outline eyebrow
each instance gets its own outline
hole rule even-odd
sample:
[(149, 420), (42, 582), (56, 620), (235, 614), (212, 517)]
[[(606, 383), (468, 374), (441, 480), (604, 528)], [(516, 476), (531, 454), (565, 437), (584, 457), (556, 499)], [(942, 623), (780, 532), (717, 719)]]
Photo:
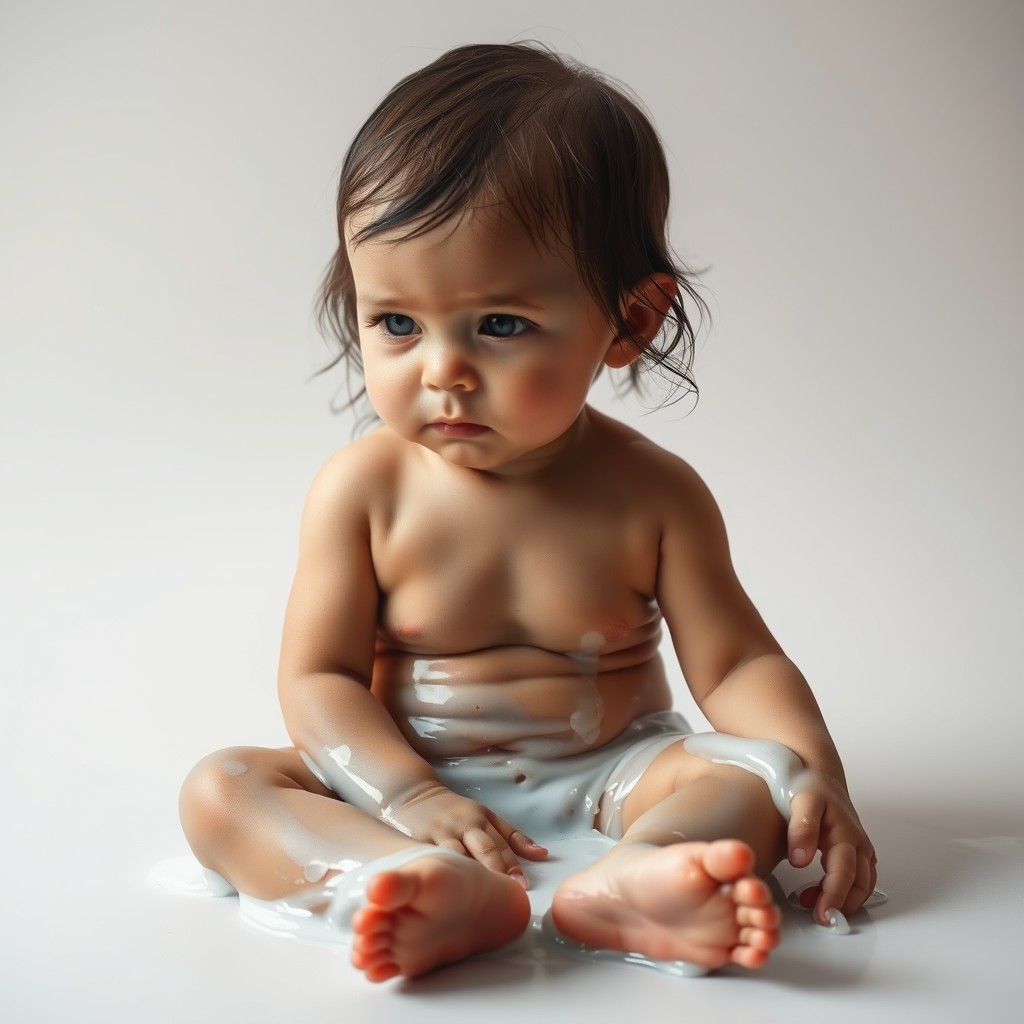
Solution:
[[(467, 304), (483, 307), (514, 307), (541, 310), (545, 307), (520, 295), (504, 293), (473, 296), (467, 300)], [(411, 302), (398, 296), (377, 295), (357, 296), (358, 300), (361, 304), (378, 308), (400, 307), (410, 305), (416, 305), (415, 301)], [(559, 289), (547, 288), (538, 291), (553, 293)]]

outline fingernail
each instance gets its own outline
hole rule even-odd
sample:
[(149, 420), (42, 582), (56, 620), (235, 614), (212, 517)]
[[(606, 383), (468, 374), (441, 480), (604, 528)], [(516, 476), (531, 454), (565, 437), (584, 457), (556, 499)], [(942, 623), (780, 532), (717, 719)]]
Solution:
[(805, 850), (801, 848), (797, 848), (792, 851), (791, 860), (795, 863), (803, 863), (805, 860), (807, 855)]
[(838, 909), (830, 907), (823, 912), (824, 921), (823, 926), (833, 933), (840, 935), (846, 935), (850, 934), (851, 930), (850, 926), (845, 916)]
[(525, 891), (530, 887), (527, 879), (525, 873), (520, 870), (515, 870), (509, 873), (511, 878), (513, 878)]

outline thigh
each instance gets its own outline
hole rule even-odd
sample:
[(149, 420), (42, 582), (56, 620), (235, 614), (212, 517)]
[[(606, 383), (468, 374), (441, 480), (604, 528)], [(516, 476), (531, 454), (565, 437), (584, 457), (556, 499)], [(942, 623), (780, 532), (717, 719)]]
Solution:
[(319, 795), (337, 799), (336, 794), (319, 780), (307, 766), (298, 750), (294, 747), (272, 748), (238, 746), (224, 749), (209, 755), (197, 764), (186, 782), (186, 789), (198, 787), (209, 790), (251, 790), (255, 788), (300, 789)]

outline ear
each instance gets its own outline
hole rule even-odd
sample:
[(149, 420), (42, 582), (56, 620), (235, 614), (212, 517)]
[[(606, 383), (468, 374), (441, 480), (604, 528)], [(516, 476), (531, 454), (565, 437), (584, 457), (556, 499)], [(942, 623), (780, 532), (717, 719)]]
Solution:
[(622, 301), (623, 317), (631, 335), (615, 337), (604, 357), (604, 364), (614, 368), (621, 368), (633, 363), (658, 334), (675, 297), (677, 288), (675, 280), (668, 274), (657, 273), (645, 279), (624, 295)]

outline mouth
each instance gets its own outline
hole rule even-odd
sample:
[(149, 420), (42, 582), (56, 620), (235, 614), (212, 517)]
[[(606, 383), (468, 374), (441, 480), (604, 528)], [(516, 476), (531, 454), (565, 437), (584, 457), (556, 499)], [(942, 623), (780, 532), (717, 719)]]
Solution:
[(428, 427), (445, 437), (456, 438), (476, 437), (486, 432), (490, 429), (483, 425), (466, 421), (441, 421), (431, 422)]

